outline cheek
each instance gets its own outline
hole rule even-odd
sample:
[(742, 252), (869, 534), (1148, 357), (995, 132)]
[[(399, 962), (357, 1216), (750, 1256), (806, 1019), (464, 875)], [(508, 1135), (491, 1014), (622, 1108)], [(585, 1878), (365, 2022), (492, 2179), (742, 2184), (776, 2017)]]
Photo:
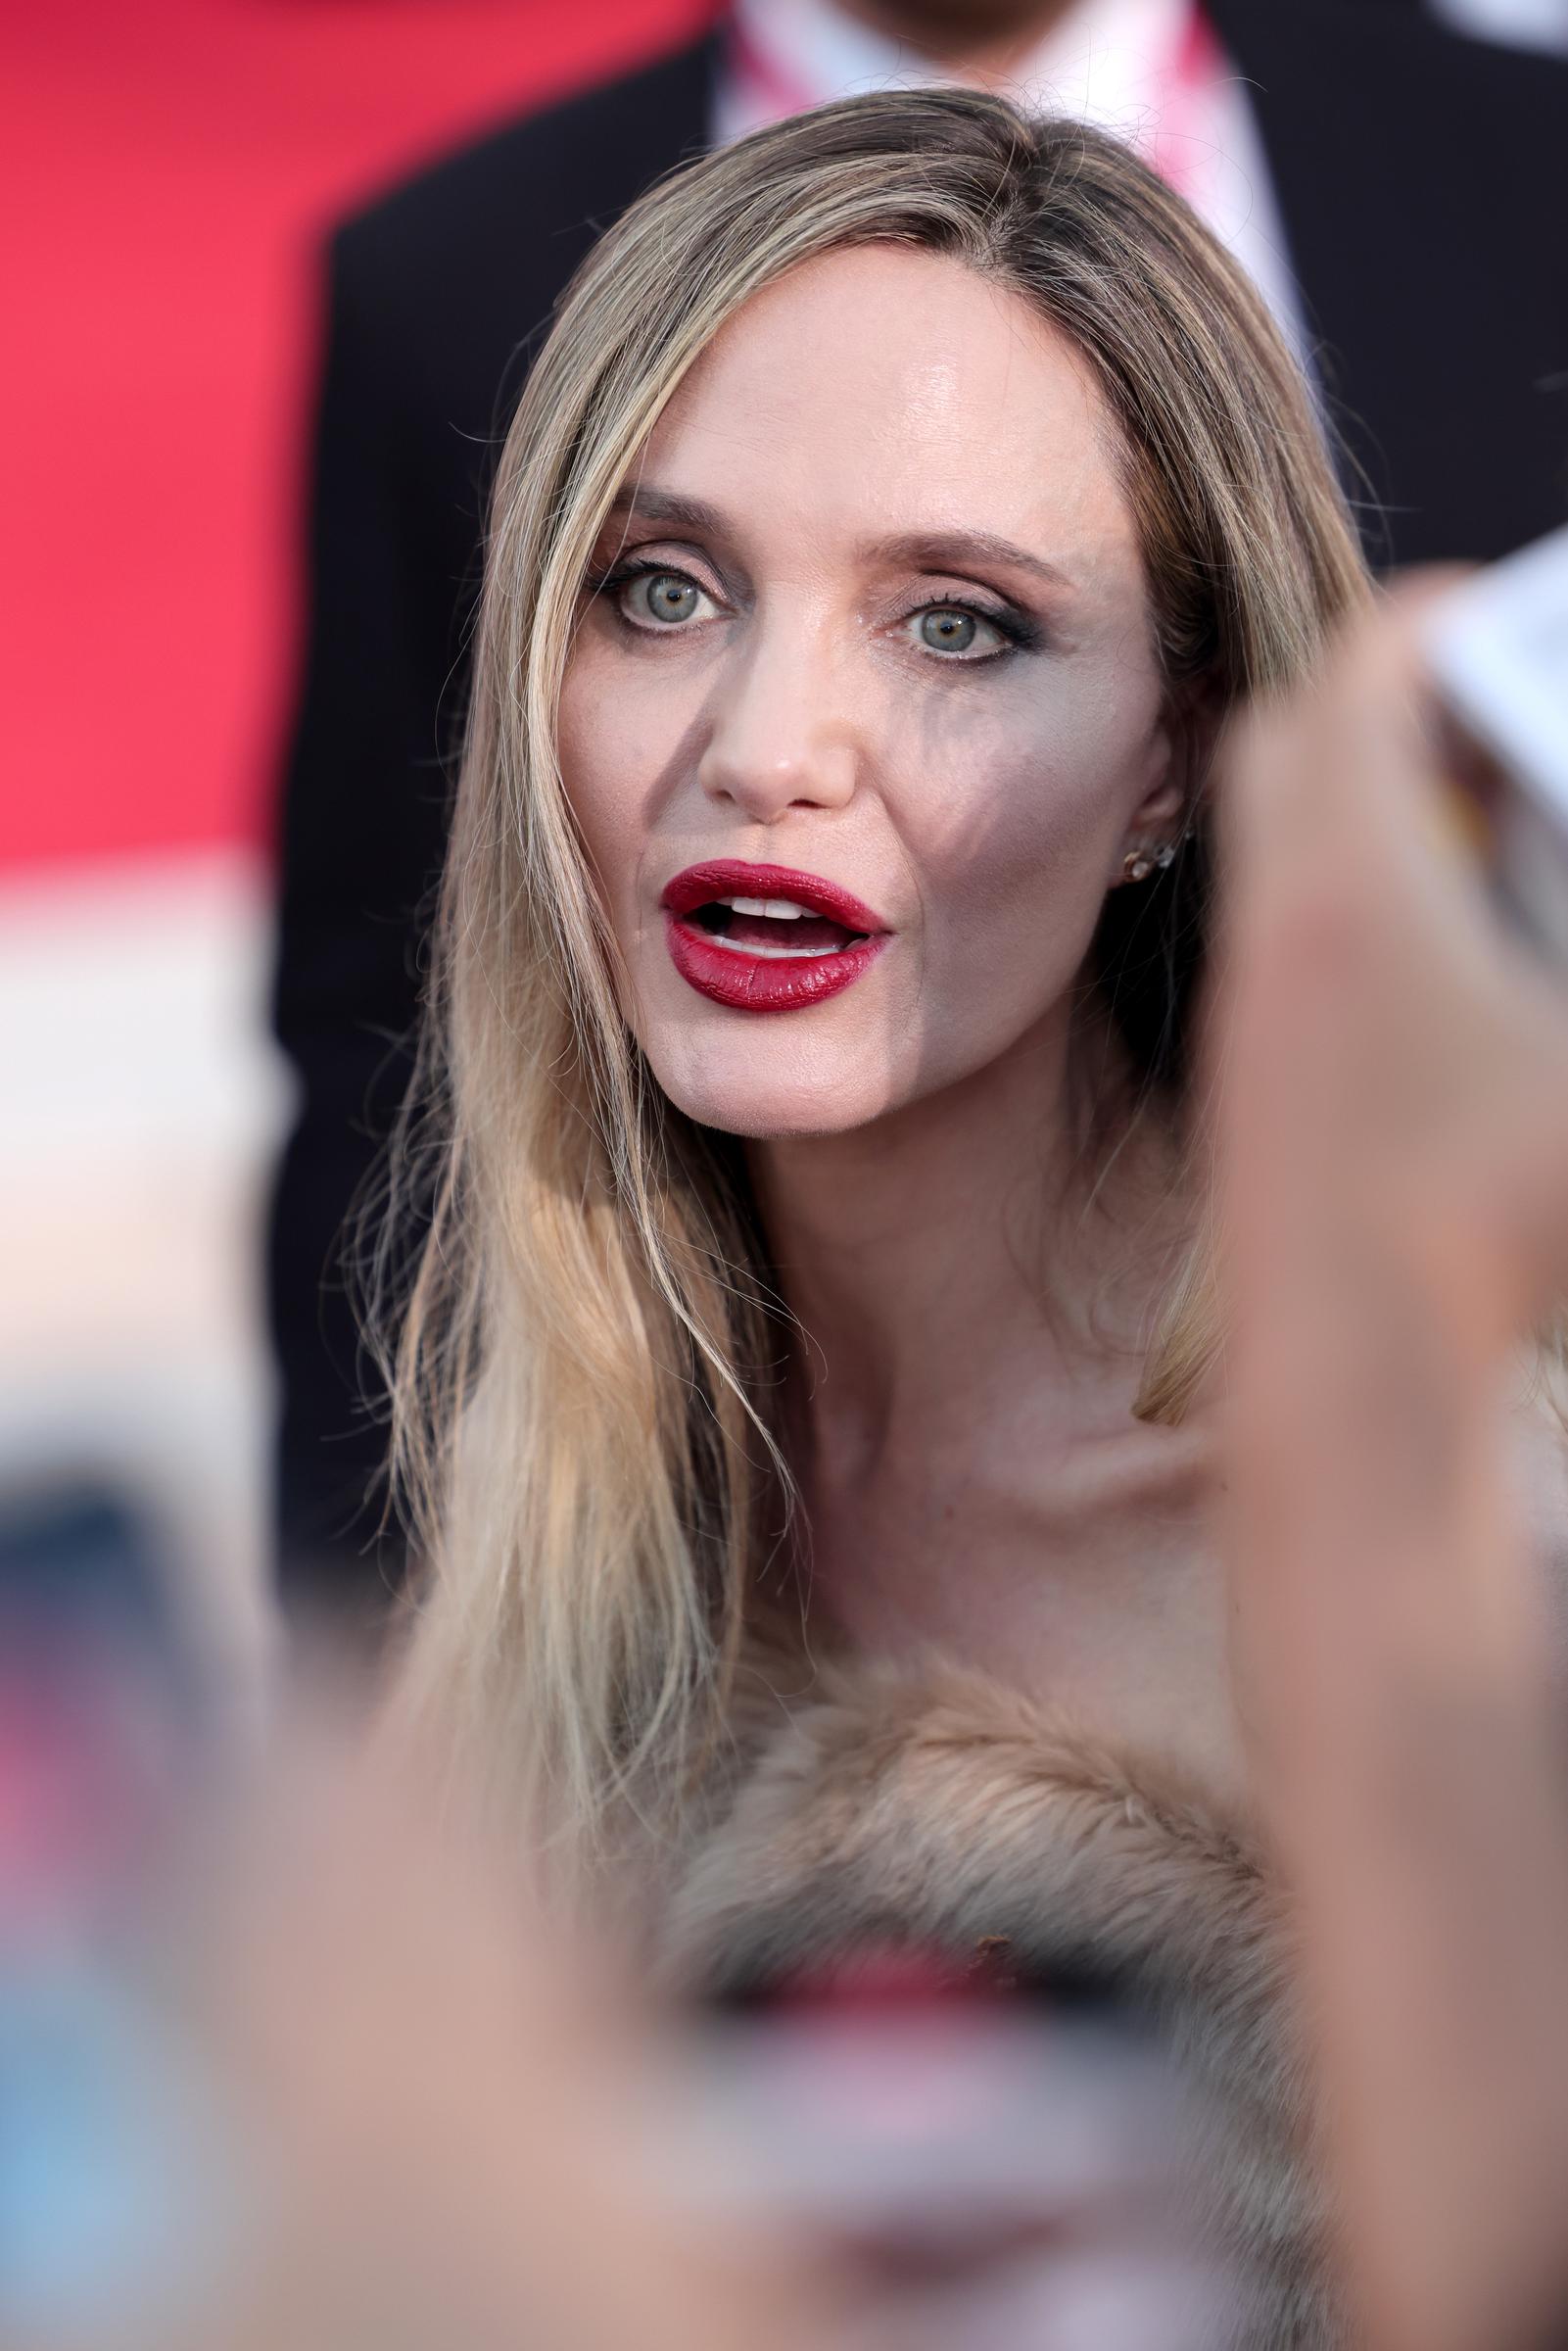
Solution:
[(627, 909), (634, 901), (636, 881), (663, 760), (653, 715), (613, 677), (601, 649), (589, 641), (575, 653), (563, 682), (558, 726), (559, 758), (566, 796), (617, 929), (622, 930)]
[(1128, 821), (1154, 780), (1160, 699), (1155, 684), (1090, 675), (1064, 676), (967, 718), (960, 737), (929, 757), (925, 774), (944, 778), (940, 791), (921, 790), (910, 816), (918, 837), (909, 842), (923, 880), (928, 939), (933, 953), (985, 928), (992, 956), (1010, 955), (1044, 978), (1067, 979), (1087, 947)]

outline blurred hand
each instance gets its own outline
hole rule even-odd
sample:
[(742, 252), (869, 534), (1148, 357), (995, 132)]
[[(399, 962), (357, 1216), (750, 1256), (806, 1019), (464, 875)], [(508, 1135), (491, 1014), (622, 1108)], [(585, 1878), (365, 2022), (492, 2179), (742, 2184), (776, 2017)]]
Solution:
[(789, 2351), (824, 2336), (816, 2279), (766, 2225), (708, 2231), (666, 2187), (656, 2125), (642, 2095), (651, 2025), (612, 1957), (547, 1933), (515, 1855), (440, 1815), (387, 1740), (356, 1758), (343, 1732), (313, 1737), (302, 1726), (291, 1735), (292, 1764), (269, 1785), (259, 1817), (237, 1828), (226, 1886), (208, 1921), (197, 2003), (205, 2061), (237, 2148), (240, 2230), (188, 2339), (227, 2351), (515, 2351), (520, 2343), (569, 2351)]
[(1522, 1340), (1568, 1287), (1568, 1011), (1555, 986), (1499, 934), (1448, 812), (1415, 642), (1423, 591), (1408, 593), (1362, 623), (1310, 691), (1246, 720), (1229, 744), (1221, 786), (1230, 928), (1213, 1027), (1222, 1248), (1235, 1339), (1228, 1365), (1234, 1481), (1229, 1528), (1238, 1683), (1268, 1816), (1300, 1906), (1304, 1996), (1321, 2059), (1326, 2141), (1343, 2203), (1349, 2260), (1380, 2351), (1496, 2351), (1531, 2342), (1568, 2293), (1568, 1809), (1555, 1696), (1546, 1684), (1540, 1577), (1517, 1521), (1507, 1447)]

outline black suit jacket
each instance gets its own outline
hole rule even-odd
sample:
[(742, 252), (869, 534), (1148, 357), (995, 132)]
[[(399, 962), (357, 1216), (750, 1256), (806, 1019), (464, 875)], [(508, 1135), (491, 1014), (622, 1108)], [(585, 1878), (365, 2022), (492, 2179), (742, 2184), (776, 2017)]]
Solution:
[[(718, 48), (711, 39), (467, 148), (349, 221), (330, 246), (327, 345), (311, 484), (308, 655), (283, 801), (275, 1029), (301, 1081), (301, 1108), (273, 1198), (269, 1296), (284, 1399), (279, 1460), (280, 1533), (286, 1573), (363, 1591), (382, 1571), (365, 1545), (383, 1430), (365, 1406), (353, 1314), (338, 1266), (343, 1223), (407, 1080), (407, 1041), (416, 1014), (423, 915), (439, 865), (486, 484), (531, 344), (592, 240), (645, 185), (705, 142)], [(1344, 438), (1374, 561), (1492, 556), (1548, 527), (1568, 509), (1568, 240), (1563, 234), (1568, 68), (1453, 37), (1396, 0), (1208, 0), (1212, 18), (1251, 89), (1328, 397)]]

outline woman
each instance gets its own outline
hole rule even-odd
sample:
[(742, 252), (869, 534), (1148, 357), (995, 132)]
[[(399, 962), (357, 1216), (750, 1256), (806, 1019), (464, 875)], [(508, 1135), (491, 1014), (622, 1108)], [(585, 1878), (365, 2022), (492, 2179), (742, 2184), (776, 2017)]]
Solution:
[(1274, 1900), (1249, 1838), (1246, 1769), (1211, 1508), (1213, 1329), (1192, 1031), (1208, 912), (1206, 768), (1217, 724), (1240, 697), (1298, 679), (1366, 583), (1307, 392), (1254, 291), (1179, 202), (1115, 143), (969, 94), (868, 97), (779, 126), (676, 175), (606, 236), (568, 297), (508, 440), (496, 492), (471, 724), (445, 896), (441, 1179), (400, 1364), (400, 1446), (436, 1570), (410, 1654), (408, 1699), (518, 1803), (546, 1811), (571, 1872), (645, 1899), (678, 1973), (729, 1986), (890, 1935), (1031, 1968), (1115, 1965), (1152, 1995), (1247, 2132), (1225, 2221), (1269, 2271), (1259, 2342), (1324, 2341), (1292, 2059), (1274, 2022)]

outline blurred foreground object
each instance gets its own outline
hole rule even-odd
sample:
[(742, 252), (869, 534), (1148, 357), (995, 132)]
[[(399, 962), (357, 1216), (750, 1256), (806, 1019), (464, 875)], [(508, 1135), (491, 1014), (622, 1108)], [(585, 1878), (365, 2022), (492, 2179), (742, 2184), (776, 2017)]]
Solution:
[(1323, 2067), (1324, 2128), (1343, 2190), (1350, 2259), (1377, 2351), (1525, 2351), (1568, 2329), (1568, 1819), (1562, 1742), (1568, 1513), (1559, 1351), (1531, 1333), (1557, 1324), (1568, 1277), (1568, 997), (1495, 919), (1473, 854), (1447, 820), (1419, 597), (1374, 615), (1310, 693), (1239, 728), (1224, 766), (1233, 940), (1217, 1034), (1224, 1226), (1234, 1314), (1232, 1574), (1242, 1694), (1271, 1822), (1295, 1892), (1304, 1952), (1303, 2000)]
[(119, 1790), (99, 1783), (69, 1811), (39, 1801), (75, 1740), (34, 1741), (33, 1835), (19, 1835), (11, 1807), (0, 1888), (0, 2343), (50, 2351), (356, 2351), (373, 2343), (470, 2351), (536, 2342), (554, 2351), (716, 2351), (822, 2340), (766, 2232), (733, 2227), (719, 2245), (659, 2189), (628, 2118), (641, 2027), (609, 1969), (558, 1951), (504, 1857), (466, 1836), (384, 1751), (357, 1752), (357, 1704), (345, 1688), (330, 1710), (290, 1724), (286, 1764), (215, 1803), (178, 1805), (182, 1835), (136, 1847), (133, 1867), (82, 1864), (104, 1841), (58, 1832), (60, 1818), (120, 1820)]
[(38, 2345), (157, 2339), (201, 2269), (214, 2164), (201, 2099), (183, 2053), (132, 1983), (148, 1890), (161, 1884), (192, 1814), (192, 1793), (219, 1758), (214, 1683), (181, 1604), (181, 1577), (151, 1521), (124, 1497), (101, 1486), (55, 1484), (0, 1500), (0, 2338)]
[(1439, 597), (1424, 615), (1422, 652), (1445, 705), (1481, 758), (1478, 762), (1460, 742), (1456, 763), (1469, 789), (1473, 832), (1500, 908), (1532, 944), (1568, 970), (1568, 526)]
[(150, 1522), (111, 1490), (56, 1487), (0, 1505), (0, 2343), (37, 2351), (356, 2351), (361, 2345), (615, 2347), (798, 2344), (793, 2299), (738, 2228), (722, 2248), (677, 2219), (626, 2124), (641, 2025), (613, 1972), (550, 1942), (512, 1859), (467, 1836), (453, 1808), (438, 1813), (408, 1760), (363, 1743), (361, 1693), (335, 1676), (293, 1712), (266, 1752), (235, 1753), (182, 1577)]
[(329, 1676), (281, 1727), (267, 1761), (223, 1768), (156, 1559), (132, 1517), (104, 1498), (16, 1515), (0, 1538), (0, 2340), (17, 2351), (1216, 2351), (1235, 2342), (1233, 2279), (1205, 2231), (1212, 2120), (1112, 1988), (1058, 1985), (1027, 1998), (1009, 1981), (875, 1955), (767, 2003), (661, 2012), (634, 1994), (629, 1951), (550, 1929), (516, 1847), (483, 1838), (450, 1789), (438, 1806), (421, 1756), (364, 1737), (360, 1690)]
[(842, 2279), (845, 2343), (863, 2351), (1227, 2351), (1261, 2340), (1247, 2324), (1248, 2288), (1213, 2226), (1223, 2128), (1216, 2107), (1173, 2062), (1152, 2020), (1111, 1982), (1062, 1976), (1024, 1987), (983, 1949), (964, 1971), (939, 1951), (875, 1943), (806, 1970), (779, 1991), (725, 2003), (680, 2048), (680, 2071), (665, 2065), (662, 2138), (697, 2208), (723, 2232), (739, 2221), (792, 2228)]

